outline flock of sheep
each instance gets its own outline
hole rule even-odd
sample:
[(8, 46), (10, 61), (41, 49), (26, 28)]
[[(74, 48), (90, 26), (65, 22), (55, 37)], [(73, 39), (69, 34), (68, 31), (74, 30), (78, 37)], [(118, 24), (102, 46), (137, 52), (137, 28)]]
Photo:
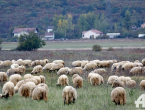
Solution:
[[(124, 72), (128, 73), (128, 76), (124, 76), (110, 75), (108, 79), (107, 84), (112, 85), (113, 89), (111, 93), (111, 100), (117, 105), (119, 104), (124, 105), (126, 102), (126, 93), (124, 87), (133, 88), (137, 87), (136, 86), (136, 81), (130, 78), (129, 76), (132, 75), (137, 75), (144, 74), (145, 72), (145, 57), (141, 62), (137, 60), (133, 62), (127, 61), (123, 61), (117, 62), (117, 60), (102, 60), (104, 61), (96, 60), (89, 61), (85, 60), (81, 60), (73, 61), (71, 65), (72, 65), (72, 68), (66, 67), (65, 66), (65, 62), (62, 60), (54, 60), (54, 61), (50, 63), (48, 59), (40, 60), (23, 60), (21, 59), (9, 61), (9, 60), (4, 61), (0, 61), (0, 68), (9, 67), (11, 67), (5, 72), (0, 72), (0, 82), (5, 82), (2, 89), (2, 94), (0, 94), (1, 99), (2, 98), (6, 98), (11, 97), (16, 93), (18, 92), (20, 96), (26, 97), (30, 97), (35, 100), (39, 100), (43, 99), (43, 100), (47, 101), (48, 97), (48, 93), (49, 91), (48, 87), (45, 83), (45, 77), (42, 75), (37, 76), (37, 73), (50, 72), (56, 72), (59, 77), (58, 78), (56, 86), (65, 86), (62, 92), (62, 95), (64, 103), (65, 104), (75, 103), (75, 101), (77, 98), (77, 91), (76, 89), (83, 87), (83, 81), (85, 81), (86, 80), (82, 77), (84, 74), (87, 75), (88, 83), (89, 83), (93, 86), (98, 86), (104, 83), (104, 80), (103, 75), (107, 74), (106, 68), (111, 68), (111, 73), (114, 74), (118, 74), (122, 72)], [(145, 90), (145, 80), (140, 81), (140, 86), (141, 90)], [(25, 74), (26, 68), (30, 68), (28, 67), (33, 67), (33, 69), (30, 74)], [(73, 86), (70, 86), (69, 83), (68, 75), (72, 76), (72, 78)]]

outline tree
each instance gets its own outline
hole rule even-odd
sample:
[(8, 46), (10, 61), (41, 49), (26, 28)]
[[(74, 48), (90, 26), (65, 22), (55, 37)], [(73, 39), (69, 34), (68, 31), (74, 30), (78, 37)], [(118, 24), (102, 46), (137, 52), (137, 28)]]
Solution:
[(36, 33), (32, 32), (30, 33), (29, 34), (29, 35), (24, 34), (26, 35), (21, 35), (18, 40), (19, 44), (17, 48), (16, 49), (16, 50), (23, 51), (30, 51), (35, 50), (42, 47), (42, 46), (46, 45), (44, 41), (40, 39), (38, 35)]
[(127, 10), (125, 13), (124, 23), (123, 23), (125, 28), (129, 31), (129, 28), (132, 23), (131, 22), (131, 15), (129, 11)]

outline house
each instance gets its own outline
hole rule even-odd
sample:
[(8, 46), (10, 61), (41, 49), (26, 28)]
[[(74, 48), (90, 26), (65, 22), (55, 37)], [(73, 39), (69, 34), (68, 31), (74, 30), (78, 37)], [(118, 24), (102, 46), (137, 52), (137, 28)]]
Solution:
[(115, 38), (115, 37), (120, 35), (120, 33), (107, 33), (106, 35), (110, 37), (108, 38)]
[(20, 35), (22, 35), (27, 34), (27, 35), (31, 32), (33, 32), (38, 33), (38, 29), (36, 28), (15, 28), (12, 33), (14, 34), (14, 36), (20, 37)]
[(141, 28), (145, 28), (145, 24), (144, 22), (141, 26)]
[(93, 29), (90, 30), (81, 32), (83, 33), (82, 34), (82, 38), (84, 39), (88, 39), (93, 38), (94, 39), (98, 37), (103, 35), (103, 32)]
[(139, 34), (138, 37), (140, 38), (145, 37), (145, 34)]
[(44, 40), (54, 40), (55, 36), (53, 31), (54, 27), (52, 26), (48, 26), (48, 27), (43, 38), (41, 39)]

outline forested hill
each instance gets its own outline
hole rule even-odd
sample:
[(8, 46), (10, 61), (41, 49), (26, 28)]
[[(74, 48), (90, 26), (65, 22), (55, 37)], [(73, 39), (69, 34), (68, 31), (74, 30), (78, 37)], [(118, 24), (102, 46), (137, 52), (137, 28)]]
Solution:
[[(58, 15), (62, 14), (64, 16), (70, 14), (71, 14), (72, 18), (72, 22), (76, 30), (78, 28), (77, 32), (79, 31), (78, 22), (80, 15), (90, 13), (88, 12), (93, 12), (97, 15), (98, 14), (103, 14), (105, 20), (106, 18), (109, 22), (109, 26), (111, 23), (111, 27), (113, 24), (112, 30), (114, 30), (114, 24), (119, 27), (124, 25), (120, 23), (122, 23), (125, 16), (125, 12), (128, 10), (130, 14), (132, 23), (130, 25), (139, 27), (144, 21), (145, 23), (145, 0), (24, 0), (0, 0), (0, 37), (4, 38), (9, 36), (12, 31), (14, 27), (36, 27), (40, 30), (40, 34), (43, 35), (48, 25), (54, 25), (53, 19), (54, 15)], [(93, 27), (86, 26), (90, 28), (85, 28), (83, 29), (95, 28), (97, 28), (93, 26)], [(101, 32), (102, 31), (104, 29), (100, 28)]]

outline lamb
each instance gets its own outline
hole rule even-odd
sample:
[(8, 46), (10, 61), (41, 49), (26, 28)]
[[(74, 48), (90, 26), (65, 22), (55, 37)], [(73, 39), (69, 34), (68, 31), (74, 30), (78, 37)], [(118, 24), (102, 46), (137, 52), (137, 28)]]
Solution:
[(75, 88), (81, 88), (83, 85), (83, 78), (78, 75), (79, 74), (74, 74), (72, 78), (72, 81)]
[(46, 88), (39, 86), (35, 88), (32, 93), (32, 99), (35, 100), (39, 100), (44, 99), (42, 100), (47, 101), (48, 97), (48, 90), (44, 89)]
[(112, 75), (113, 76), (109, 76), (107, 84), (112, 85), (113, 81), (118, 78), (118, 76)]
[(41, 80), (41, 83), (45, 83), (45, 77), (42, 75), (39, 76)]
[(13, 82), (14, 86), (21, 80), (22, 80), (22, 76), (18, 74), (13, 74), (15, 75), (11, 75), (9, 79), (9, 81)]
[(113, 103), (114, 101), (116, 105), (122, 105), (126, 104), (126, 93), (124, 88), (122, 87), (116, 87), (116, 88), (112, 90), (111, 95), (111, 99)]
[(106, 70), (103, 68), (99, 68), (101, 69), (95, 69), (94, 72), (100, 74), (106, 74)]
[(76, 74), (81, 74), (79, 75), (83, 74), (83, 70), (82, 67), (75, 67), (67, 71), (67, 74), (71, 75)]
[(92, 74), (90, 80), (91, 85), (96, 86), (98, 85), (98, 87), (101, 83), (101, 79), (99, 74)]
[(65, 66), (61, 63), (59, 63), (52, 65), (52, 66), (50, 70), (50, 72), (57, 70), (55, 71), (57, 71), (61, 68)]
[(135, 88), (136, 86), (136, 81), (134, 80), (129, 80), (126, 84), (127, 87), (130, 88)]
[(8, 98), (9, 96), (11, 98), (14, 94), (15, 93), (14, 90), (14, 84), (11, 82), (9, 81), (5, 83), (2, 89), (2, 93), (3, 93), (2, 97)]
[(93, 70), (97, 68), (97, 64), (94, 62), (90, 62), (86, 64), (83, 69), (84, 70), (88, 71), (93, 69)]
[(33, 74), (42, 73), (42, 66), (40, 65), (38, 65), (34, 67), (32, 72), (30, 73)]
[(36, 86), (34, 82), (28, 82), (26, 83), (21, 85), (19, 89), (19, 92), (20, 96), (24, 96), (25, 98), (33, 96), (32, 95), (33, 90), (37, 87)]
[(69, 81), (67, 76), (66, 75), (62, 75), (58, 78), (57, 85), (58, 86), (62, 85), (60, 86), (66, 86), (67, 85), (68, 86), (69, 85)]
[(141, 60), (143, 61), (142, 62), (143, 66), (145, 66), (145, 58)]
[(63, 90), (62, 95), (64, 103), (64, 105), (67, 104), (75, 103), (75, 101), (77, 98), (77, 93), (76, 89), (71, 86), (65, 86), (65, 88)]
[(0, 82), (8, 81), (7, 80), (7, 74), (4, 72), (0, 72)]
[(115, 79), (112, 84), (112, 88), (119, 87), (124, 87), (124, 83), (118, 79)]
[(138, 75), (142, 74), (142, 67), (133, 67), (130, 71), (129, 73), (132, 75)]
[(48, 70), (46, 71), (50, 71), (50, 70), (55, 63), (48, 63), (43, 67), (43, 71)]
[(79, 60), (75, 61), (73, 61), (72, 64), (73, 67), (80, 67), (82, 62)]
[(67, 74), (67, 70), (68, 71), (71, 69), (68, 67), (63, 67), (59, 69), (57, 73), (57, 75)]
[(141, 90), (145, 90), (145, 80), (142, 80), (140, 83), (140, 88)]

